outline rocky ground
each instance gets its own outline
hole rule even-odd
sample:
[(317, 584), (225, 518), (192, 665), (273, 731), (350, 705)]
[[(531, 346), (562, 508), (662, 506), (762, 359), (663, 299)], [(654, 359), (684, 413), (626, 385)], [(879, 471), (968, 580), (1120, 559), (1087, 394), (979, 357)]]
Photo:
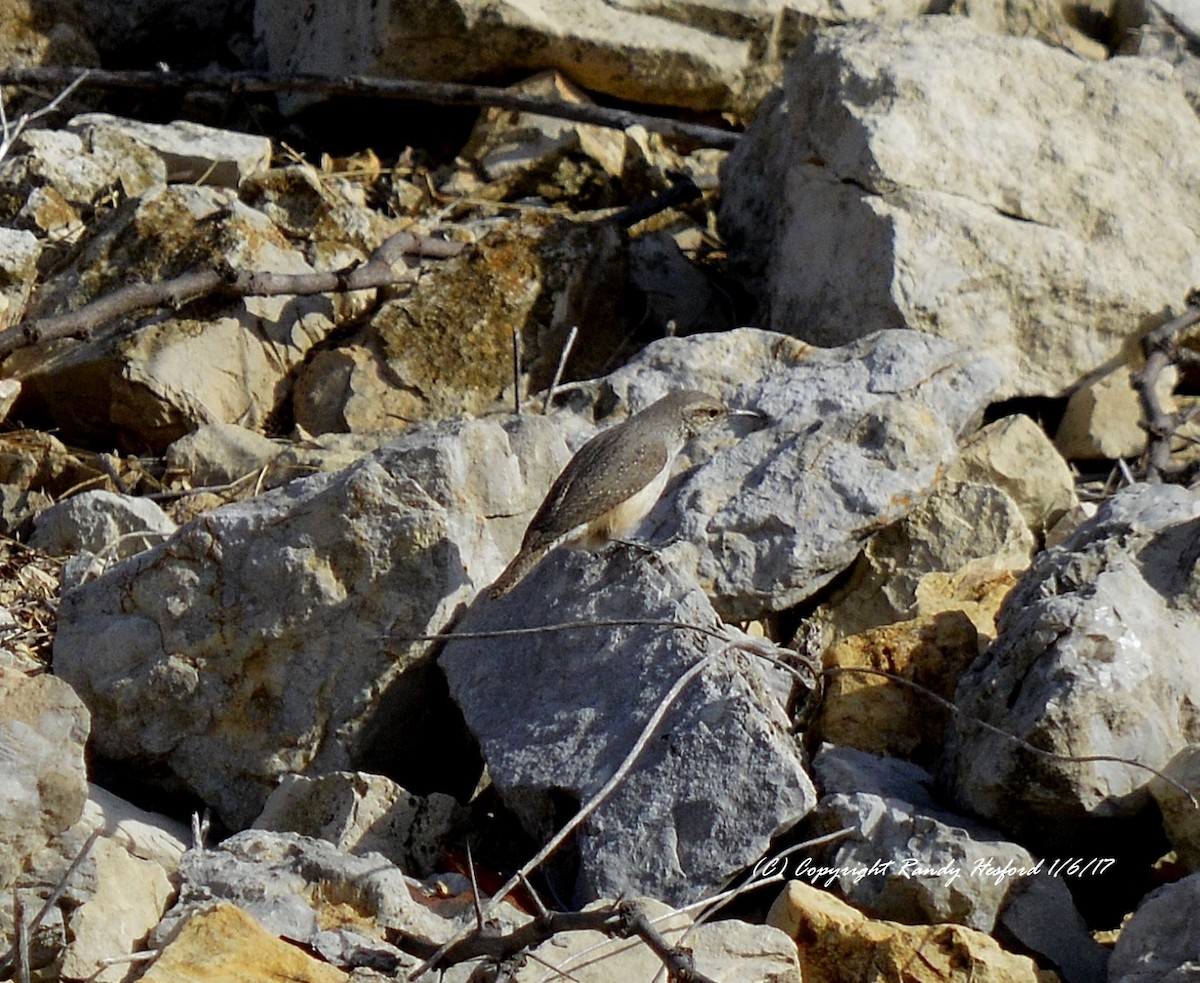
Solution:
[[(277, 132), (119, 114), (94, 91), (11, 93), (0, 154), (0, 950), (0, 980), (646, 980), (691, 961), (698, 980), (1174, 983), (1200, 975), (1200, 491), (1194, 490), (1200, 266), (1200, 27), (1183, 5), (887, 4), (586, 3), (539, 10), (471, 3), (287, 5), (213, 2), (159, 39), (180, 57), (289, 71), (512, 83), (513, 93), (572, 105), (624, 101), (698, 124), (690, 140), (664, 134), (653, 118), (619, 129), (511, 109), (484, 109), (470, 132), (401, 125), (340, 158), (293, 148), (330, 110), (313, 94), (280, 98)], [(689, 443), (633, 543), (552, 552), (507, 596), (487, 596), (556, 475), (588, 437), (681, 388), (702, 389), (741, 411)], [(5, 64), (122, 64), (162, 6), (149, 2), (112, 13), (0, 10)], [(211, 121), (217, 95), (175, 104)]]

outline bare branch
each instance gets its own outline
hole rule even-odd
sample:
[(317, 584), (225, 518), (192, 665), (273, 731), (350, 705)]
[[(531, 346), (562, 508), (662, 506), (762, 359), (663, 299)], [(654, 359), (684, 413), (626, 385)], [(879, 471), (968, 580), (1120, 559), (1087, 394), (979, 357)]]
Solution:
[(1157, 393), (1158, 378), (1166, 367), (1179, 361), (1178, 337), (1180, 333), (1200, 321), (1200, 306), (1190, 297), (1189, 306), (1185, 312), (1146, 334), (1141, 341), (1146, 363), (1133, 378), (1133, 386), (1138, 395), (1148, 436), (1146, 455), (1146, 480), (1153, 483), (1161, 482), (1168, 471), (1172, 440), (1177, 430), (1195, 414), (1191, 410), (1169, 414), (1163, 407)]
[(407, 271), (393, 268), (398, 254), (444, 258), (456, 255), (466, 247), (461, 243), (418, 237), (407, 232), (400, 232), (387, 239), (363, 265), (342, 271), (304, 274), (280, 274), (261, 272), (225, 272), (214, 270), (192, 272), (162, 282), (129, 284), (70, 313), (25, 321), (0, 334), (0, 359), (20, 348), (50, 340), (69, 337), (85, 338), (112, 319), (141, 310), (165, 306), (176, 308), (205, 296), (232, 298), (252, 296), (305, 295), (346, 292), (393, 285), (401, 280)]
[(545, 397), (542, 410), (543, 415), (547, 415), (556, 390), (561, 381), (565, 366), (579, 333), (578, 325), (574, 325), (570, 329), (560, 354), (552, 380)]
[(664, 135), (720, 149), (733, 149), (740, 134), (710, 126), (587, 103), (570, 103), (540, 98), (497, 87), (348, 75), (335, 77), (306, 74), (283, 74), (264, 72), (179, 72), (86, 70), (81, 76), (78, 68), (43, 66), (32, 68), (14, 68), (0, 71), (0, 84), (49, 85), (85, 84), (110, 88), (130, 88), (157, 91), (172, 89), (207, 90), (233, 94), (287, 91), (339, 97), (381, 98), (431, 103), (437, 105), (494, 106), (621, 130), (637, 125)]
[(49, 103), (35, 111), (20, 115), (11, 128), (4, 108), (2, 92), (0, 95), (0, 161), (7, 157), (12, 145), (29, 123), (56, 110), (67, 97), (88, 78), (92, 69), (86, 69), (69, 83)]

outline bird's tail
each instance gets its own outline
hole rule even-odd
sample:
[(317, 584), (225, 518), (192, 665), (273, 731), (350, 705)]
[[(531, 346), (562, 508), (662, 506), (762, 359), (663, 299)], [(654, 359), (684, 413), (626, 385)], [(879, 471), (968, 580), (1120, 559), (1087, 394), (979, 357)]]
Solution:
[(499, 599), (511, 591), (539, 561), (546, 552), (546, 548), (532, 549), (527, 550), (523, 548), (488, 589), (488, 596), (493, 599)]

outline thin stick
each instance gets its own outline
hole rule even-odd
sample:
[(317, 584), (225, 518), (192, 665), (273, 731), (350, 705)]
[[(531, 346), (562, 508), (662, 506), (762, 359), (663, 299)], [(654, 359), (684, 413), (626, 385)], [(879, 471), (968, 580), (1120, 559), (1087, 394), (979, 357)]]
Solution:
[(521, 358), (519, 333), (514, 325), (512, 329), (512, 360), (514, 391), (514, 413), (519, 416), (521, 412)]
[[(58, 902), (67, 887), (69, 880), (82, 863), (101, 833), (102, 829), (98, 828), (91, 833), (33, 919), (28, 925), (27, 930), (30, 935), (38, 928), (43, 920)], [(0, 957), (0, 977), (12, 969), (17, 957), (15, 947)]]
[[(932, 690), (896, 674), (868, 667), (836, 666), (821, 670), (822, 677), (844, 673), (857, 673), (885, 678), (923, 694), (959, 719), (974, 723), (980, 727), (1039, 756), (1068, 763), (1084, 763), (1107, 762), (1124, 764), (1146, 771), (1182, 792), (1195, 808), (1200, 808), (1200, 802), (1188, 788), (1159, 770), (1132, 759), (1106, 755), (1072, 756), (1039, 748), (1020, 738), (965, 712)], [(722, 639), (728, 646), (766, 660), (790, 673), (808, 688), (811, 684), (797, 668), (760, 650), (758, 645), (731, 641), (718, 630), (682, 622), (647, 619), (615, 619), (592, 621), (580, 621), (528, 628), (432, 635), (400, 636), (383, 636), (411, 641), (446, 641), (479, 639), (536, 634), (556, 630), (578, 630), (601, 627), (646, 626), (675, 630), (692, 630), (701, 634)], [(789, 649), (769, 643), (780, 652), (800, 657)]]
[(573, 325), (570, 330), (563, 346), (550, 386), (547, 391), (542, 410), (543, 415), (547, 415), (555, 392), (561, 380), (567, 360), (578, 336), (579, 330), (578, 325)]
[(29, 123), (53, 111), (79, 86), (90, 76), (91, 70), (86, 68), (82, 73), (73, 78), (59, 94), (46, 105), (33, 112), (24, 114), (17, 118), (15, 125), (10, 129), (7, 115), (3, 110), (3, 99), (0, 93), (0, 124), (2, 124), (2, 135), (0, 135), (0, 160), (4, 159), (11, 149), (13, 143)]
[(15, 933), (16, 975), (18, 983), (31, 983), (29, 945), (30, 929), (26, 922), (23, 902), (18, 889), (14, 888), (13, 893), (13, 906)]
[(78, 68), (43, 67), (0, 70), (0, 84), (35, 85), (82, 85), (142, 89), (157, 92), (173, 89), (206, 90), (232, 94), (287, 91), (332, 96), (392, 99), (432, 103), (438, 105), (493, 106), (623, 130), (638, 124), (650, 131), (720, 149), (733, 149), (740, 135), (730, 130), (587, 103), (571, 103), (536, 97), (497, 87), (348, 75), (338, 76), (260, 72), (183, 72), (87, 70), (81, 76)]
[[(483, 910), (489, 916), (506, 896), (559, 848), (565, 841), (605, 800), (624, 778), (683, 689), (711, 663), (716, 655), (712, 653), (702, 658), (681, 675), (662, 699), (623, 761), (606, 783), (559, 831), (548, 843), (495, 893)], [(433, 969), (447, 952), (471, 933), (469, 928), (458, 932), (411, 973), (408, 979), (414, 981)]]
[(822, 675), (833, 675), (843, 673), (856, 673), (879, 676), (908, 687), (924, 695), (938, 704), (958, 719), (966, 721), (1042, 757), (1069, 763), (1098, 763), (1102, 762), (1124, 764), (1150, 773), (1183, 793), (1194, 808), (1200, 808), (1200, 803), (1188, 788), (1159, 770), (1132, 759), (1106, 755), (1073, 756), (1059, 753), (1036, 747), (1028, 742), (962, 710), (953, 703), (931, 690), (899, 675), (882, 670), (866, 667), (835, 666), (824, 669)]

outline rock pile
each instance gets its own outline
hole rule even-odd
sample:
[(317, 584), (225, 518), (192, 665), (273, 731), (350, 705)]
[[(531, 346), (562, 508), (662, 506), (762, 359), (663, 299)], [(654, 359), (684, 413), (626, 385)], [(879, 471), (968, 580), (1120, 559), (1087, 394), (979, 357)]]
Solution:
[[(203, 961), (223, 978), (466, 980), (503, 961), (511, 979), (646, 979), (688, 950), (705, 979), (1152, 982), (1199, 972), (1200, 692), (1200, 493), (1191, 487), (1189, 314), (1177, 321), (1167, 370), (1147, 372), (1138, 341), (1183, 311), (1200, 279), (1200, 131), (1187, 19), (1163, 6), (1112, 12), (1121, 42), (1086, 35), (1064, 10), (867, 5), (850, 18), (842, 5), (587, 4), (561, 12), (469, 3), (317, 6), (305, 21), (288, 4), (259, 0), (254, 23), (273, 67), (334, 72), (403, 70), (431, 80), (476, 80), (531, 72), (518, 91), (579, 103), (591, 93), (752, 119), (733, 153), (516, 110), (487, 110), (452, 163), (411, 150), (386, 168), (370, 154), (313, 166), (267, 137), (82, 112), (60, 127), (33, 120), (0, 153), (0, 521), (10, 539), (0, 559), (0, 883), (0, 973), (69, 980), (184, 980)], [(590, 437), (677, 388), (718, 395), (736, 414), (687, 444), (633, 541), (551, 552), (504, 598), (486, 594), (560, 470)], [(485, 909), (486, 896), (568, 825), (567, 842)], [(1137, 480), (1147, 439), (1172, 442), (1166, 482)], [(713, 920), (705, 906), (738, 884), (737, 916)], [(1156, 401), (1176, 415), (1167, 431), (1142, 416)]]

